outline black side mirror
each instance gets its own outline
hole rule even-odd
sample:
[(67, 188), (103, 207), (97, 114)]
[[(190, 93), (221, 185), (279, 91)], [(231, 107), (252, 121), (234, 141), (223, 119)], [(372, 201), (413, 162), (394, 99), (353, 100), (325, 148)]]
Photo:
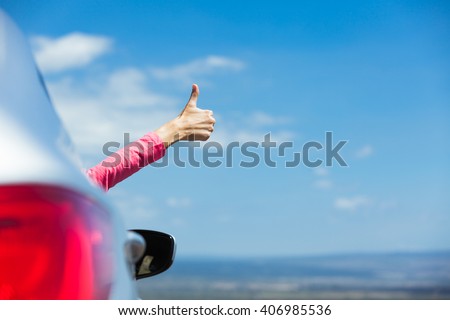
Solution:
[(134, 264), (134, 273), (136, 280), (153, 276), (163, 272), (170, 268), (174, 260), (176, 249), (176, 243), (174, 237), (168, 234), (160, 232), (148, 230), (129, 230), (140, 235), (145, 241), (145, 249), (141, 257)]

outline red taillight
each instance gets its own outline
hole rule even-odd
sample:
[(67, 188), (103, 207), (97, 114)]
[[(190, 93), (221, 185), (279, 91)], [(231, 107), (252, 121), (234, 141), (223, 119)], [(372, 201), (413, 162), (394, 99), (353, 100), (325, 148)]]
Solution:
[(113, 271), (113, 257), (112, 228), (109, 214), (91, 199), (76, 192), (64, 188), (38, 185), (0, 186), (0, 299), (107, 299), (109, 295)]

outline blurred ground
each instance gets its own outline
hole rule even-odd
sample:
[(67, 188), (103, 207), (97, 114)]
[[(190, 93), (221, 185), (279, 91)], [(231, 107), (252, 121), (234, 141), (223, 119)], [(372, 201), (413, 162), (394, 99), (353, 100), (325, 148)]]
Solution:
[(434, 253), (418, 253), (345, 255), (317, 257), (225, 260), (227, 259), (179, 259), (167, 273), (138, 282), (142, 299), (450, 299), (450, 252), (436, 252)]

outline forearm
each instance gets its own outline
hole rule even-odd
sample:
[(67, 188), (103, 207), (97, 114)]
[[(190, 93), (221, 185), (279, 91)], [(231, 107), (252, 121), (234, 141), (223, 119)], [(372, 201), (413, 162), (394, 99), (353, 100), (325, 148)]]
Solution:
[(166, 148), (163, 140), (155, 133), (148, 133), (140, 139), (127, 145), (122, 149), (112, 154), (102, 162), (87, 171), (87, 174), (92, 181), (106, 191), (112, 187), (135, 173), (145, 166), (164, 157)]

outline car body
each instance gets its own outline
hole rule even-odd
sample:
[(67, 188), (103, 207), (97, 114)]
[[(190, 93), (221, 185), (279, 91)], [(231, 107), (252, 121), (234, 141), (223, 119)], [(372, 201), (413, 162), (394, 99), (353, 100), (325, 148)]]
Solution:
[(26, 39), (12, 19), (0, 9), (0, 228), (0, 299), (137, 299), (136, 282), (130, 267), (132, 262), (125, 249), (130, 239), (119, 214), (110, 206), (104, 192), (90, 182), (80, 167), (79, 162), (68, 135), (55, 111)]

